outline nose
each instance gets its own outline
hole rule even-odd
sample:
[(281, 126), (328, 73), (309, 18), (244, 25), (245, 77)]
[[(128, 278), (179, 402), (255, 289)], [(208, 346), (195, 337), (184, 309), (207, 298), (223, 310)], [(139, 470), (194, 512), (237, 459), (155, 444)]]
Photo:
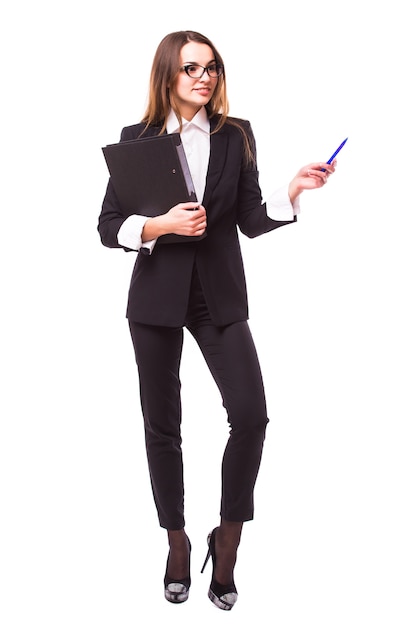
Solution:
[(209, 81), (210, 79), (210, 77), (208, 73), (208, 69), (206, 68), (205, 67), (202, 76), (200, 78), (201, 81)]

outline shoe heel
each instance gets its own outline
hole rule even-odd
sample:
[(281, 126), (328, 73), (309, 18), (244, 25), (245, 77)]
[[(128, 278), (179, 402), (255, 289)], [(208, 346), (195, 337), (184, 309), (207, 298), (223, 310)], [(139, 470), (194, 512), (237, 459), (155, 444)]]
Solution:
[(204, 561), (201, 571), (202, 574), (210, 558), (211, 554), (211, 548), (210, 546), (211, 532), (208, 536), (207, 540), (208, 544), (208, 549), (207, 554)]

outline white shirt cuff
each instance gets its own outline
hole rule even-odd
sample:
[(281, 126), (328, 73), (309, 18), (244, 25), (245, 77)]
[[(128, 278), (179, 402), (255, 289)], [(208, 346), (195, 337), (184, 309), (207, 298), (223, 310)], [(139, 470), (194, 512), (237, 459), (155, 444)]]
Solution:
[(148, 249), (147, 250), (150, 255), (156, 243), (157, 239), (150, 240), (144, 243), (142, 241), (142, 233), (144, 225), (149, 218), (149, 217), (135, 214), (128, 217), (122, 224), (117, 235), (118, 244), (129, 249), (138, 251), (142, 248)]
[(285, 186), (278, 189), (270, 196), (266, 204), (268, 217), (276, 221), (292, 221), (295, 215), (300, 214), (300, 208), (299, 195), (292, 205), (288, 193), (288, 186)]

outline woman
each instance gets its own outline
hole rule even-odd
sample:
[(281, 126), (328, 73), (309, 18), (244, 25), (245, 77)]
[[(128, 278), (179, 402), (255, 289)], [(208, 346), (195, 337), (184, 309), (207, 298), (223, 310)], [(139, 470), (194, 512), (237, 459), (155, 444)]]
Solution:
[[(249, 122), (228, 117), (225, 68), (221, 56), (208, 38), (191, 30), (168, 34), (161, 42), (156, 52), (151, 73), (148, 105), (142, 123), (122, 129), (121, 141), (180, 131), (199, 202), (187, 202), (172, 207), (166, 214), (151, 218), (139, 215), (123, 217), (110, 179), (100, 215), (98, 228), (103, 245), (139, 251), (132, 276), (128, 300), (127, 315), (138, 368), (146, 447), (152, 487), (160, 525), (168, 532), (169, 552), (164, 581), (166, 600), (177, 603), (187, 601), (190, 585), (190, 543), (185, 531), (183, 476), (180, 427), (181, 411), (179, 370), (184, 326), (194, 336), (219, 389), (230, 426), (230, 433), (222, 464), (222, 487), (219, 525), (209, 536), (209, 547), (205, 565), (211, 556), (213, 569), (208, 596), (219, 609), (230, 610), (238, 599), (233, 574), (243, 522), (253, 519), (253, 492), (261, 458), (266, 426), (268, 421), (261, 372), (249, 328), (246, 286), (237, 230), (254, 237), (296, 221), (298, 198), (303, 190), (323, 187), (335, 164), (313, 163), (301, 169), (286, 188), (276, 191), (267, 203), (263, 203), (258, 182), (254, 139)], [(158, 243), (158, 238), (169, 233), (198, 238), (182, 243)]]

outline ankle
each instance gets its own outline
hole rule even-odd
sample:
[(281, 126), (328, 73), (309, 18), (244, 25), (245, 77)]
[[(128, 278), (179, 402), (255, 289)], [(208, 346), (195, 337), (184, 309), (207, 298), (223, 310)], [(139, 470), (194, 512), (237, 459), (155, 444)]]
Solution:
[(223, 549), (231, 548), (237, 550), (240, 542), (243, 525), (243, 522), (233, 522), (227, 521), (222, 519), (220, 525), (217, 530), (216, 535), (216, 539)]
[(167, 572), (170, 577), (174, 579), (181, 579), (189, 576), (190, 556), (190, 551), (191, 547), (188, 537), (183, 529), (182, 530), (168, 531), (169, 553), (167, 565)]
[(216, 563), (214, 575), (216, 581), (222, 585), (228, 585), (233, 583), (234, 568), (237, 560), (237, 550), (240, 542), (242, 527), (242, 523), (238, 522), (229, 522), (223, 521), (216, 532), (215, 541), (215, 547)]
[(168, 542), (171, 549), (188, 549), (189, 543), (188, 537), (183, 528), (179, 530), (167, 530)]

